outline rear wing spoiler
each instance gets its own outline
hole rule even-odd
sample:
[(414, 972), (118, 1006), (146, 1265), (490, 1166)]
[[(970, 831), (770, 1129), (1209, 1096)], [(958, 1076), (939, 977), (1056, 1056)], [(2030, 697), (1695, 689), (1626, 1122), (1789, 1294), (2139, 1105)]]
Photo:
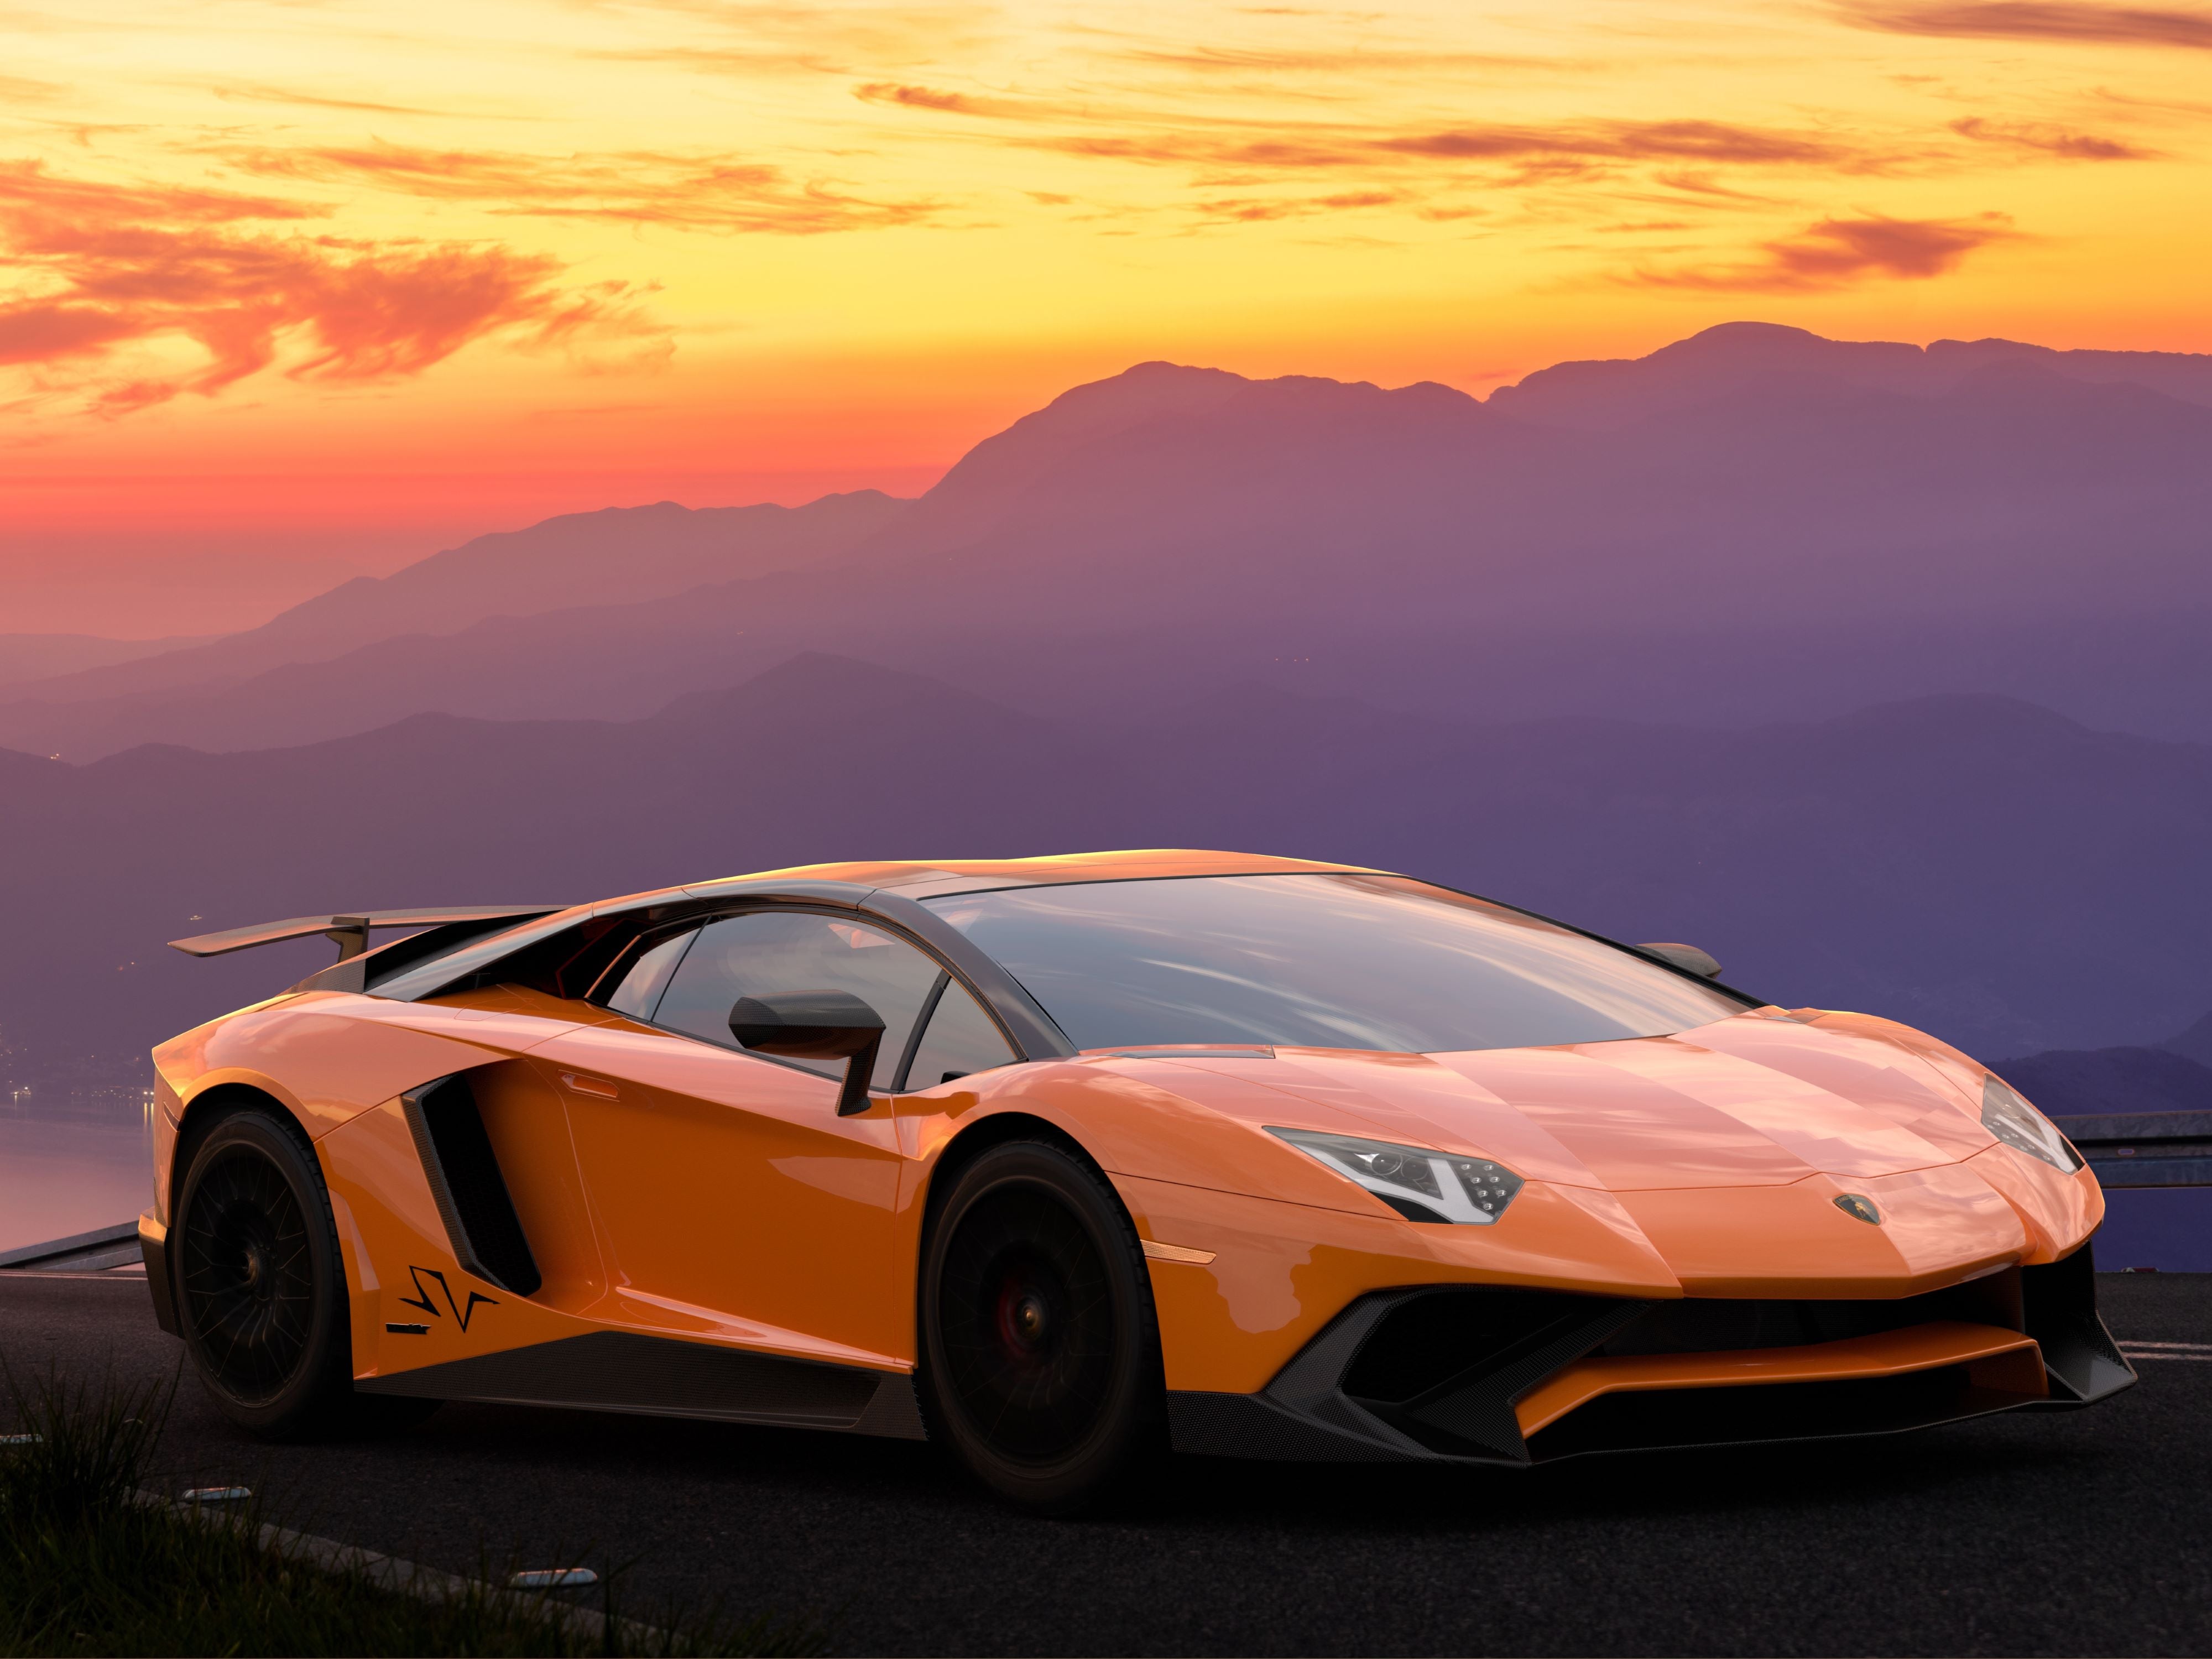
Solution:
[(370, 930), (382, 928), (426, 928), (476, 922), (518, 921), (569, 908), (566, 905), (470, 906), (382, 911), (296, 918), (170, 941), (170, 947), (198, 958), (319, 934), (331, 939), (338, 947), (338, 962), (346, 962), (366, 952)]

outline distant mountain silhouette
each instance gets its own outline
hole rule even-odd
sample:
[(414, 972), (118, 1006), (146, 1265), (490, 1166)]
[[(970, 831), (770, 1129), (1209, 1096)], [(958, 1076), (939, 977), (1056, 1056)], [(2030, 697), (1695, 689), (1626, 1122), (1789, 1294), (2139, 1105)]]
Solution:
[(1775, 375), (1822, 377), (1863, 389), (1923, 396), (1950, 391), (1972, 374), (1998, 366), (2023, 366), (2084, 383), (2130, 383), (2185, 401), (2212, 405), (2212, 356), (2137, 351), (2060, 350), (2005, 340), (1936, 341), (1925, 348), (1899, 343), (1833, 341), (1796, 328), (1753, 321), (1719, 325), (1641, 358), (1565, 362), (1492, 393), (1489, 404), (1522, 420), (1603, 432), (1710, 404)]
[(562, 515), (517, 532), (487, 534), (380, 578), (358, 577), (288, 610), (261, 627), (220, 640), (40, 682), (21, 693), (48, 705), (106, 702), (197, 685), (222, 686), (285, 665), (319, 663), (390, 637), (453, 635), (489, 618), (523, 617), (584, 605), (631, 604), (772, 570), (834, 563), (907, 505), (873, 489), (826, 496), (798, 509), (771, 505), (691, 510), (672, 502)]
[(2047, 1114), (2057, 1116), (2170, 1112), (2212, 1112), (2212, 1067), (2168, 1049), (2146, 1047), (2118, 1047), (2091, 1050), (2055, 1050), (1996, 1063), (1992, 1068)]
[(0, 687), (76, 673), (81, 671), (191, 648), (210, 643), (215, 636), (125, 641), (80, 634), (0, 634)]
[(1077, 386), (975, 446), (884, 535), (903, 550), (929, 554), (955, 548), (989, 530), (1018, 507), (1041, 479), (1091, 445), (1158, 420), (1204, 414), (1231, 400), (1253, 383), (1229, 372), (1154, 362), (1138, 365), (1109, 380)]
[[(1923, 349), (1731, 325), (1629, 362), (1559, 365), (1480, 402), (1446, 387), (1269, 380), (1155, 362), (1070, 392), (980, 445), (917, 502), (861, 493), (793, 508), (634, 507), (556, 519), (335, 590), (250, 633), (101, 664), (101, 644), (0, 641), (0, 1077), (129, 1079), (152, 1041), (317, 966), (319, 945), (195, 964), (161, 947), (181, 933), (329, 908), (575, 898), (800, 860), (1170, 845), (1244, 847), (1404, 868), (1632, 939), (1685, 939), (1715, 951), (1732, 981), (1786, 1003), (1859, 1007), (1918, 1023), (1978, 1053), (2023, 1055), (2021, 1087), (2043, 1103), (2183, 1088), (2212, 1048), (2212, 358), (1947, 341)], [(7, 684), (39, 650), (68, 674)]]
[(1889, 696), (1994, 690), (2157, 735), (2212, 737), (2212, 688), (2202, 643), (2212, 624), (2212, 417), (2204, 357), (2054, 352), (1996, 341), (1928, 348), (1826, 341), (1798, 331), (1739, 324), (1627, 363), (1562, 365), (1480, 402), (1448, 388), (1244, 378), (1156, 362), (1073, 391), (981, 445), (918, 502), (836, 497), (799, 510), (643, 508), (579, 516), (474, 543), (376, 583), (351, 583), (257, 631), (206, 647), (0, 692), (0, 744), (85, 760), (153, 739), (216, 749), (317, 740), (422, 710), (498, 717), (640, 716), (673, 696), (737, 680), (795, 652), (821, 648), (937, 674), (1036, 708), (1208, 697), (1237, 679), (1492, 720), (1588, 714), (1732, 722), (1822, 716)]
[(2209, 1013), (2196, 1021), (2179, 1035), (2166, 1042), (2161, 1047), (2208, 1066), (2212, 1066), (2212, 1013)]
[(2206, 1005), (2212, 972), (2212, 896), (2201, 853), (2212, 834), (2212, 749), (2093, 732), (2036, 707), (1990, 696), (1918, 700), (1829, 720), (1723, 731), (1592, 720), (1482, 724), (1249, 685), (1161, 708), (1133, 702), (1048, 718), (926, 678), (817, 653), (632, 721), (485, 721), (431, 714), (312, 745), (216, 755), (149, 745), (82, 767), (0, 752), (0, 912), (9, 918), (9, 948), (0, 958), (0, 1073), (131, 1076), (152, 1041), (310, 970), (328, 954), (319, 942), (195, 963), (161, 948), (167, 938), (292, 914), (403, 904), (573, 900), (783, 864), (840, 858), (988, 856), (1137, 845), (1231, 846), (1399, 867), (1630, 939), (1685, 939), (1714, 951), (1732, 982), (1785, 1003), (1861, 1008), (1912, 1021), (1984, 1054), (2154, 1041)]

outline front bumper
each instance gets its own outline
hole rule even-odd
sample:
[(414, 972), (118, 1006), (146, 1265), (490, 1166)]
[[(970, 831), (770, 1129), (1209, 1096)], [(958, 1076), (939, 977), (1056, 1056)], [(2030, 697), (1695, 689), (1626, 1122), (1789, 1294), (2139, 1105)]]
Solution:
[(1370, 1292), (1343, 1310), (1257, 1395), (1171, 1391), (1168, 1412), (1176, 1449), (1195, 1454), (1295, 1461), (1459, 1462), (1521, 1466), (1600, 1452), (1896, 1433), (2009, 1409), (2079, 1407), (2117, 1393), (2136, 1380), (2095, 1312), (2092, 1255), (2087, 1245), (2064, 1260), (1896, 1301), (1758, 1302), (1701, 1298), (1651, 1302), (1486, 1287), (1424, 1287)]

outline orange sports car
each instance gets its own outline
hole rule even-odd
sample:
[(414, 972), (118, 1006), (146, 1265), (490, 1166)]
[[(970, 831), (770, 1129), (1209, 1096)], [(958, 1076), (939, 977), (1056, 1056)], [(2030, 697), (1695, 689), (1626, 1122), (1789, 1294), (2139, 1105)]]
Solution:
[(2096, 1314), (2089, 1242), (2104, 1201), (2085, 1163), (2047, 1120), (1984, 1066), (1931, 1037), (1876, 1017), (1770, 1006), (1719, 984), (1711, 958), (1680, 944), (1620, 945), (1497, 902), (1357, 866), (1214, 853), (1151, 850), (1018, 860), (811, 866), (586, 904), (315, 916), (177, 942), (196, 956), (328, 933), (341, 959), (283, 993), (159, 1047), (156, 1205), (140, 1227), (155, 1310), (234, 1420), (275, 1437), (418, 1418), (445, 1399), (556, 1405), (939, 1440), (999, 1493), (1047, 1511), (1089, 1503), (1159, 1449), (1244, 1457), (1528, 1464), (1597, 1451), (1890, 1432), (2007, 1409), (2084, 1406), (2135, 1380)]

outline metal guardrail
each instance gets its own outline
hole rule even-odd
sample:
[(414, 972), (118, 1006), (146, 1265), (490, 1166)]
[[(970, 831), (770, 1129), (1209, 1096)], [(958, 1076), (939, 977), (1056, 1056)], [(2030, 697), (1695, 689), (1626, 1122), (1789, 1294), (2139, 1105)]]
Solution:
[(2052, 1120), (2088, 1161), (2100, 1184), (2108, 1188), (2212, 1186), (2212, 1111), (2172, 1111), (2055, 1116)]
[(0, 1275), (9, 1272), (96, 1273), (142, 1261), (136, 1219), (121, 1224), (0, 1253)]

